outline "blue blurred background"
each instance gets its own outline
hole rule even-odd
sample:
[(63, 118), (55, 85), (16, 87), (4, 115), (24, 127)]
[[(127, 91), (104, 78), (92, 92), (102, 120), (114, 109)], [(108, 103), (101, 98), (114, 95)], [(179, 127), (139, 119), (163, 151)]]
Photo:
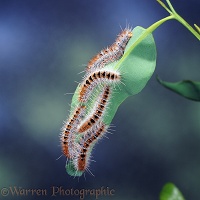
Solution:
[[(100, 0), (73, 0), (0, 0), (0, 142), (0, 188), (11, 186), (30, 188), (49, 189), (53, 186), (60, 186), (77, 189), (97, 189), (103, 186), (116, 190), (114, 196), (104, 196), (99, 199), (130, 200), (156, 200), (163, 185), (170, 181), (176, 183), (187, 199), (200, 199), (200, 103), (187, 100), (161, 87), (156, 80), (156, 73), (165, 81), (178, 81), (184, 79), (189, 79), (200, 81), (200, 48), (198, 40), (186, 29), (176, 21), (168, 21), (153, 33), (157, 47), (157, 65), (155, 73), (143, 91), (138, 95), (128, 98), (120, 107), (113, 121), (115, 127), (112, 135), (108, 135), (109, 139), (103, 139), (95, 148), (93, 152), (93, 159), (97, 162), (92, 162), (90, 168), (95, 178), (86, 172), (86, 179), (82, 177), (78, 179), (69, 176), (65, 171), (65, 160), (64, 156), (56, 160), (61, 154), (59, 143), (59, 135), (63, 122), (69, 114), (70, 104), (72, 95), (64, 95), (73, 92), (78, 84), (74, 81), (80, 81), (82, 76), (79, 72), (84, 71), (84, 66), (96, 53), (113, 42), (120, 31), (120, 26), (125, 28), (127, 23), (133, 27), (139, 25), (145, 28), (169, 14), (154, 0)], [(171, 0), (172, 3), (180, 15), (188, 21), (191, 25), (195, 23), (200, 25), (199, 13), (200, 9), (200, 0), (185, 0), (179, 1)], [(80, 199), (76, 197), (62, 196), (52, 197), (50, 195), (41, 197), (35, 196), (14, 196), (10, 195), (6, 197), (0, 196), (0, 199)], [(87, 197), (84, 199), (96, 199), (93, 197)]]

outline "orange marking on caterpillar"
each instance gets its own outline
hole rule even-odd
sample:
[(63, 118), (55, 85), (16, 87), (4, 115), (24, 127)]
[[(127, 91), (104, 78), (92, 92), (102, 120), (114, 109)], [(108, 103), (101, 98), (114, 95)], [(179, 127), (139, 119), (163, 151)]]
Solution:
[(88, 63), (86, 70), (87, 72), (91, 72), (92, 70), (104, 68), (103, 67), (106, 65), (119, 59), (123, 54), (126, 46), (132, 35), (131, 29), (127, 28), (125, 28), (117, 37), (114, 43), (109, 47), (105, 49), (104, 49), (90, 60)]
[(120, 77), (121, 78), (119, 73), (107, 70), (102, 70), (104, 71), (97, 71), (90, 74), (83, 80), (83, 82), (80, 87), (79, 97), (79, 101), (82, 102), (86, 102), (89, 98), (95, 87), (99, 84), (105, 84), (107, 85), (114, 84), (120, 81)]
[(95, 104), (95, 109), (92, 114), (81, 123), (79, 129), (78, 127), (78, 132), (81, 133), (82, 133), (86, 131), (94, 125), (101, 117), (102, 116), (106, 106), (107, 106), (108, 99), (110, 95), (111, 91), (109, 86), (105, 86), (103, 92), (100, 96), (99, 101), (98, 99), (96, 106)]
[(69, 143), (68, 139), (70, 135), (70, 134), (74, 134), (75, 130), (77, 126), (80, 122), (80, 118), (82, 118), (83, 113), (85, 109), (85, 106), (81, 106), (79, 107), (75, 110), (73, 116), (72, 114), (72, 118), (69, 119), (65, 124), (62, 129), (61, 137), (60, 137), (62, 149), (63, 154), (67, 157), (70, 158), (71, 156), (69, 152)]
[(106, 130), (106, 126), (104, 124), (100, 124), (100, 126), (97, 126), (96, 130), (91, 131), (94, 133), (83, 143), (83, 145), (77, 160), (77, 169), (80, 171), (84, 171), (87, 167), (89, 159), (90, 153), (88, 153), (88, 151), (92, 144), (93, 144), (101, 137), (102, 137)]

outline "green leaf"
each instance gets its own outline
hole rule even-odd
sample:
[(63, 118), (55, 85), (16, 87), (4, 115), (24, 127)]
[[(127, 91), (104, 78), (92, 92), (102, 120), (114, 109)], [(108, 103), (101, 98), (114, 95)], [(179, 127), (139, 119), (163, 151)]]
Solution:
[(169, 82), (162, 81), (161, 79), (157, 77), (158, 82), (165, 87), (182, 96), (191, 100), (198, 101), (200, 101), (200, 82), (190, 81), (192, 80), (186, 80), (178, 82), (173, 83)]
[[(134, 48), (132, 47), (137, 39), (147, 30), (143, 28), (138, 26), (133, 29), (133, 36), (128, 43), (123, 56), (119, 61), (110, 64), (104, 67), (104, 69), (110, 69), (113, 71), (119, 71), (121, 75), (121, 81), (122, 83), (117, 86), (114, 86), (114, 91), (112, 97), (110, 101), (110, 107), (108, 117), (103, 121), (107, 123), (105, 124), (110, 124), (115, 114), (117, 109), (122, 102), (129, 96), (134, 95), (138, 93), (144, 88), (151, 77), (155, 69), (156, 63), (156, 48), (152, 33), (145, 38)], [(79, 103), (78, 99), (79, 87), (78, 86), (73, 97), (72, 102), (72, 108), (76, 107)], [(96, 96), (98, 94), (93, 94), (92, 96)], [(85, 106), (89, 107), (91, 106), (87, 105)]]
[(119, 85), (119, 87), (115, 87), (115, 91), (113, 93), (110, 103), (109, 114), (106, 115), (104, 121), (106, 124), (110, 124), (117, 110), (120, 105), (127, 97), (132, 96), (139, 93), (144, 88), (151, 77), (155, 69), (156, 63), (156, 47), (154, 39), (152, 34), (150, 34), (145, 38), (134, 48), (132, 48), (138, 39), (147, 29), (138, 26), (133, 29), (133, 36), (127, 45), (124, 55), (118, 62), (109, 65), (104, 68), (109, 68), (120, 72), (122, 78), (121, 79), (122, 84)]
[[(114, 72), (119, 72), (121, 75), (121, 82), (116, 85), (112, 84), (110, 85), (112, 90), (110, 99), (109, 100), (109, 104), (105, 114), (103, 115), (102, 120), (104, 124), (109, 125), (111, 122), (118, 108), (123, 101), (128, 97), (136, 94), (140, 92), (144, 88), (151, 77), (155, 69), (156, 63), (156, 48), (154, 40), (152, 34), (148, 34), (139, 44), (135, 46), (135, 43), (141, 36), (144, 37), (145, 29), (141, 27), (137, 27), (132, 30), (133, 35), (126, 47), (123, 57), (119, 60), (104, 67), (103, 69), (110, 69)], [(90, 100), (84, 103), (86, 108), (86, 113), (90, 114), (95, 102), (97, 101), (97, 97), (102, 89), (102, 83), (97, 86), (98, 90), (93, 90)], [(80, 103), (78, 98), (80, 89), (80, 85), (79, 84), (72, 99), (71, 108), (71, 113), (73, 113), (73, 109), (79, 105)], [(81, 175), (81, 173), (75, 171), (71, 163), (69, 163), (69, 166), (66, 166), (66, 169), (69, 174), (76, 176)], [(77, 135), (77, 140), (79, 139)]]
[(166, 184), (165, 184), (161, 191), (160, 196), (160, 200), (185, 200), (182, 194), (176, 186), (172, 183), (168, 183)]

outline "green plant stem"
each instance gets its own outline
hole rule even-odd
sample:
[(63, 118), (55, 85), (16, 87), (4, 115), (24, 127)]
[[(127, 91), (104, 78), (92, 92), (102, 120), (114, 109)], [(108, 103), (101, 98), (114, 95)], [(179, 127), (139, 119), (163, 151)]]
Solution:
[(166, 0), (167, 3), (169, 7), (172, 12), (172, 13), (176, 13), (176, 12), (173, 7), (170, 1), (171, 0)]
[(172, 14), (171, 10), (160, 0), (157, 0), (157, 1), (165, 10), (171, 14)]
[(199, 40), (200, 40), (200, 35), (197, 31), (196, 32), (194, 28), (193, 30), (193, 27), (188, 24), (175, 10), (170, 2), (170, 0), (166, 0), (167, 3), (169, 7), (168, 9), (167, 7), (161, 0), (157, 0), (160, 5), (172, 16), (184, 26)]
[[(161, 1), (163, 0), (157, 0), (160, 5), (168, 12), (170, 13), (170, 16), (164, 18), (158, 21), (145, 30), (143, 34), (139, 37), (131, 47), (124, 55), (120, 60), (116, 66), (115, 65), (114, 69), (117, 70), (119, 69), (121, 64), (138, 44), (148, 35), (158, 28), (161, 25), (165, 22), (172, 19), (176, 19), (178, 21), (184, 26), (199, 40), (200, 40), (200, 34), (196, 31), (180, 16), (175, 10), (170, 2), (170, 0), (166, 0), (167, 4), (168, 4), (169, 8)], [(199, 27), (196, 25), (197, 30), (199, 31)]]
[(170, 15), (172, 16), (169, 16), (158, 21), (146, 29), (142, 35), (138, 38), (134, 44), (127, 53), (131, 52), (133, 48), (139, 44), (147, 35), (151, 33), (155, 30), (161, 25), (165, 22), (169, 20), (174, 19), (174, 16)]
[(132, 51), (146, 36), (150, 34), (155, 30), (162, 24), (167, 21), (171, 19), (174, 19), (174, 16), (171, 15), (158, 21), (146, 29), (143, 34), (139, 37), (131, 47), (124, 55), (120, 60), (116, 66), (113, 68), (116, 70), (118, 70), (121, 64), (127, 57)]
[(200, 34), (198, 34), (198, 32), (193, 29), (182, 17), (175, 12), (176, 13), (173, 13), (174, 18), (178, 21), (190, 31), (199, 41), (200, 39)]
[(194, 25), (195, 27), (198, 32), (200, 33), (200, 29), (195, 23)]

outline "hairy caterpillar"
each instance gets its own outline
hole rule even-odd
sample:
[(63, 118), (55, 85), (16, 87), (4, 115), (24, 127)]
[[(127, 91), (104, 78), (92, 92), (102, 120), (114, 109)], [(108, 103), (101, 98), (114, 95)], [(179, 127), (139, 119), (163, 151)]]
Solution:
[(79, 101), (82, 102), (86, 102), (89, 98), (95, 87), (100, 84), (101, 85), (109, 85), (117, 83), (121, 82), (120, 81), (120, 75), (118, 72), (114, 72), (110, 70), (99, 70), (101, 71), (97, 71), (93, 72), (86, 77), (83, 81), (83, 82), (80, 87), (79, 97)]
[(71, 154), (70, 156), (69, 150), (71, 141), (69, 140), (69, 136), (70, 138), (72, 134), (75, 134), (76, 130), (77, 127), (79, 123), (81, 118), (83, 117), (85, 110), (85, 106), (78, 106), (80, 107), (76, 108), (71, 118), (66, 122), (61, 130), (62, 130), (61, 136), (60, 137), (62, 148), (63, 154), (67, 157), (69, 158), (73, 156)]
[(123, 55), (125, 48), (132, 35), (131, 29), (127, 28), (125, 28), (117, 37), (115, 42), (109, 47), (100, 51), (100, 53), (99, 53), (90, 60), (87, 66), (86, 71), (87, 72), (91, 72), (94, 70), (103, 68), (104, 66), (117, 60)]
[[(67, 142), (69, 154), (70, 156), (66, 164), (66, 169), (69, 175), (74, 176), (81, 176), (85, 170), (88, 171), (90, 156), (93, 147), (100, 137), (101, 138), (111, 122), (120, 104), (129, 96), (137, 94), (144, 88), (154, 71), (156, 62), (156, 53), (155, 44), (152, 35), (148, 34), (140, 43), (137, 43), (139, 37), (144, 34), (145, 28), (137, 27), (132, 30), (128, 29), (119, 35), (113, 45), (102, 51), (94, 57), (89, 62), (86, 69), (86, 74), (81, 84), (79, 84), (73, 96), (71, 106), (72, 108), (81, 106), (85, 106), (85, 111), (83, 115), (78, 117), (76, 126), (73, 125), (74, 129), (66, 124), (66, 128), (72, 130), (73, 134), (69, 134), (68, 139), (64, 133), (61, 142)], [(103, 97), (104, 91), (107, 86), (110, 91), (107, 96)], [(101, 124), (104, 131), (100, 130)], [(133, 47), (136, 42), (137, 45), (134, 49)], [(115, 87), (115, 84), (119, 84), (119, 87)], [(115, 74), (112, 79), (111, 73)], [(89, 121), (92, 124), (88, 124)]]
[(104, 111), (105, 111), (107, 104), (110, 93), (111, 93), (110, 88), (109, 86), (105, 86), (102, 93), (100, 95), (99, 100), (98, 98), (96, 105), (95, 103), (94, 110), (93, 109), (92, 114), (85, 118), (78, 129), (78, 132), (81, 133), (85, 132), (87, 130), (93, 126), (96, 122), (100, 120), (102, 116)]
[(101, 123), (93, 129), (90, 134), (91, 136), (84, 141), (82, 145), (82, 147), (80, 151), (80, 154), (78, 155), (77, 162), (75, 165), (78, 171), (84, 171), (87, 167), (89, 165), (88, 161), (89, 162), (90, 153), (91, 149), (90, 148), (95, 144), (97, 140), (101, 138), (106, 131), (106, 126), (103, 124)]

